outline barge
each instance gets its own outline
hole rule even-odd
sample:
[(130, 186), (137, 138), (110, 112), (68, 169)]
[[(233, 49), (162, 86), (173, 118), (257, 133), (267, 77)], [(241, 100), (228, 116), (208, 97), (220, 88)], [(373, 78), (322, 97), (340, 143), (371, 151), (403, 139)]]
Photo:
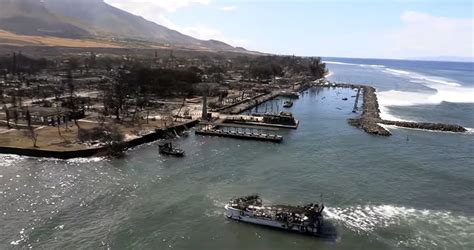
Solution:
[(311, 203), (304, 206), (270, 205), (263, 204), (261, 198), (257, 195), (252, 195), (231, 200), (225, 207), (225, 214), (227, 218), (234, 220), (273, 228), (315, 236), (323, 236), (323, 218), (322, 213), (324, 209), (324, 204), (319, 205)]
[(178, 148), (173, 147), (172, 143), (170, 142), (166, 142), (159, 145), (159, 153), (165, 155), (173, 156), (178, 157), (183, 157), (184, 155), (184, 151)]

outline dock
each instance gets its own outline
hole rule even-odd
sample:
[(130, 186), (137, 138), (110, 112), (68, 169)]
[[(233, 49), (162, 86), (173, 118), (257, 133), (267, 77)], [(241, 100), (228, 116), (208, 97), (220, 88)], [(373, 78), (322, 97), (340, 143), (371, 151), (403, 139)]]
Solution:
[(240, 139), (255, 140), (273, 142), (278, 143), (282, 142), (283, 138), (282, 136), (274, 134), (247, 132), (245, 127), (241, 130), (235, 129), (230, 129), (226, 130), (217, 128), (200, 128), (195, 131), (195, 134), (199, 135), (212, 136), (226, 137)]
[(229, 114), (233, 115), (240, 114), (257, 106), (263, 103), (271, 100), (278, 97), (282, 96), (286, 97), (297, 98), (299, 93), (308, 89), (313, 86), (308, 83), (305, 84), (301, 83), (296, 85), (299, 87), (292, 89), (287, 89), (274, 91), (267, 93), (260, 94), (252, 98), (246, 99), (219, 109), (214, 110), (223, 114)]
[(286, 124), (282, 124), (266, 123), (262, 121), (255, 121), (256, 118), (251, 120), (249, 119), (239, 119), (235, 117), (229, 117), (223, 121), (224, 124), (235, 124), (251, 126), (260, 127), (276, 128), (291, 129), (297, 129), (299, 124), (299, 120), (295, 120), (296, 124), (292, 125)]

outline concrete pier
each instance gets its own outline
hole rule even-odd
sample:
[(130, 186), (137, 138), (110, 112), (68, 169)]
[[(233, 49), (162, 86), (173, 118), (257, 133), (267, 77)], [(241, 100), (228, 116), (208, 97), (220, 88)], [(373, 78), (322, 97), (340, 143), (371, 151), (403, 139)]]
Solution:
[(215, 128), (200, 128), (195, 131), (195, 134), (199, 135), (214, 136), (227, 137), (239, 139), (243, 139), (254, 140), (274, 142), (278, 143), (282, 142), (283, 138), (283, 137), (279, 135), (262, 133), (245, 132), (245, 130), (240, 131), (236, 130), (226, 130)]

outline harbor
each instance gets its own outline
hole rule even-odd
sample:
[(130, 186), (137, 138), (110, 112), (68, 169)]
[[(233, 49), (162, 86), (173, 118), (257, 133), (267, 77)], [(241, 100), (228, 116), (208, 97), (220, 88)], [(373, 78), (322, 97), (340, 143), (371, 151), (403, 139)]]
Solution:
[[(249, 111), (262, 105), (276, 98), (284, 96), (294, 98), (299, 96), (299, 94), (311, 88), (329, 88), (335, 92), (338, 88), (348, 89), (352, 89), (357, 93), (353, 96), (354, 100), (352, 113), (361, 113), (359, 117), (348, 118), (348, 123), (353, 126), (359, 128), (372, 135), (385, 136), (389, 136), (393, 134), (383, 125), (389, 125), (406, 128), (427, 130), (434, 131), (462, 133), (467, 131), (463, 126), (453, 124), (426, 122), (414, 122), (386, 120), (381, 118), (378, 101), (375, 88), (367, 85), (338, 83), (331, 83), (324, 80), (320, 80), (307, 84), (301, 84), (298, 88), (299, 92), (287, 90), (276, 91), (262, 95), (259, 95), (222, 109), (218, 112), (214, 112), (212, 116), (225, 117), (217, 120), (214, 124), (217, 127), (223, 124), (228, 124), (241, 125), (243, 128), (255, 126), (260, 127), (270, 127), (288, 129), (298, 129), (299, 121), (293, 118), (291, 113), (260, 113), (243, 115)], [(233, 138), (277, 141), (281, 142), (283, 138), (280, 139), (277, 135), (264, 133), (258, 135), (251, 133), (240, 132), (236, 130), (202, 129), (195, 133), (202, 134), (224, 136)], [(290, 117), (289, 122), (285, 119), (286, 115)], [(349, 100), (344, 96), (343, 101)], [(275, 111), (279, 110), (278, 103)], [(273, 102), (271, 105), (273, 111)], [(270, 138), (279, 138), (277, 139), (268, 139)]]
[[(341, 94), (327, 88), (313, 88), (299, 98), (291, 110), (301, 123), (297, 130), (283, 129), (268, 131), (285, 137), (281, 143), (192, 134), (172, 140), (175, 145), (185, 151), (185, 158), (176, 158), (158, 154), (158, 147), (161, 141), (151, 142), (129, 150), (125, 159), (86, 158), (67, 160), (38, 159), (9, 155), (1, 156), (3, 189), (0, 218), (4, 226), (2, 247), (9, 248), (12, 241), (25, 240), (19, 243), (37, 248), (66, 248), (80, 243), (86, 248), (98, 248), (103, 244), (115, 248), (166, 248), (181, 249), (197, 247), (207, 249), (224, 249), (232, 242), (239, 244), (233, 249), (244, 248), (250, 244), (264, 244), (274, 249), (291, 249), (295, 244), (304, 249), (323, 248), (333, 244), (312, 237), (226, 220), (224, 207), (231, 198), (257, 192), (265, 198), (265, 203), (303, 205), (308, 202), (319, 202), (322, 192), (325, 206), (324, 218), (335, 224), (342, 240), (336, 244), (342, 248), (350, 248), (355, 242), (377, 249), (385, 247), (387, 241), (397, 241), (401, 233), (409, 239), (416, 239), (412, 231), (466, 240), (472, 220), (469, 199), (470, 180), (465, 179), (465, 173), (473, 170), (466, 157), (469, 153), (472, 137), (449, 133), (425, 133), (413, 130), (399, 130), (390, 137), (370, 136), (346, 124), (347, 116), (352, 114), (353, 101), (341, 101), (342, 97), (354, 95), (354, 91), (347, 88), (340, 90)], [(425, 230), (426, 223), (434, 226), (442, 224), (446, 230)], [(383, 234), (383, 239), (368, 239), (365, 234)], [(452, 193), (444, 193), (442, 186), (449, 186)], [(244, 238), (244, 242), (235, 239), (237, 234)], [(82, 216), (80, 221), (74, 219), (78, 213)], [(85, 230), (80, 235), (74, 234), (77, 230)], [(429, 174), (433, 168), (439, 174)], [(67, 241), (53, 239), (67, 237)], [(109, 207), (114, 207), (114, 213), (110, 213)], [(443, 244), (444, 240), (437, 240), (437, 244)], [(202, 227), (210, 230), (195, 230)], [(390, 224), (395, 218), (397, 224)], [(26, 201), (16, 201), (23, 197)], [(395, 217), (387, 217), (387, 212)], [(410, 143), (405, 140), (409, 135)]]
[(356, 114), (359, 99), (362, 92), (363, 103), (362, 106), (362, 113), (359, 117), (348, 119), (349, 124), (353, 126), (361, 129), (370, 134), (382, 136), (390, 136), (391, 132), (381, 125), (392, 125), (405, 128), (428, 130), (432, 131), (449, 132), (462, 133), (467, 132), (467, 129), (462, 126), (456, 124), (452, 124), (431, 122), (419, 122), (397, 121), (388, 120), (380, 118), (380, 110), (375, 87), (364, 85), (337, 83), (331, 84), (319, 84), (315, 87), (343, 88), (357, 89), (357, 93), (353, 110)]
[[(387, 241), (397, 243), (400, 237), (415, 241), (417, 232), (436, 236), (435, 243), (441, 246), (460, 248), (468, 246), (456, 243), (445, 243), (444, 238), (452, 238), (462, 242), (470, 242), (469, 233), (473, 218), (469, 201), (470, 179), (464, 174), (473, 171), (468, 159), (473, 137), (450, 133), (428, 133), (412, 130), (398, 130), (389, 137), (371, 136), (348, 125), (347, 118), (352, 115), (353, 101), (341, 101), (343, 97), (350, 97), (356, 93), (351, 89), (312, 88), (303, 93), (290, 111), (300, 122), (297, 130), (289, 129), (267, 130), (285, 137), (281, 143), (191, 134), (174, 139), (173, 143), (185, 152), (185, 158), (176, 158), (157, 154), (160, 141), (147, 143), (129, 150), (125, 159), (86, 158), (66, 160), (40, 159), (10, 155), (1, 155), (3, 201), (0, 205), (0, 219), (4, 227), (1, 245), (11, 249), (14, 242), (26, 247), (66, 249), (79, 244), (86, 248), (99, 248), (104, 245), (113, 248), (227, 249), (230, 243), (237, 245), (232, 250), (244, 249), (250, 245), (265, 245), (272, 249), (291, 249), (295, 247), (306, 249), (336, 247), (349, 249), (357, 243), (372, 249), (382, 249), (387, 246)], [(254, 192), (261, 194), (266, 204), (288, 204), (304, 206), (308, 202), (320, 202), (320, 193), (324, 194), (324, 218), (335, 225), (342, 240), (334, 243), (312, 237), (226, 220), (224, 207), (232, 196), (236, 198)], [(366, 237), (374, 234), (383, 236), (374, 238)], [(422, 246), (434, 247), (429, 241)], [(437, 230), (438, 225), (443, 225), (443, 230)], [(442, 191), (449, 186), (450, 193)], [(78, 213), (82, 220), (75, 219)]]

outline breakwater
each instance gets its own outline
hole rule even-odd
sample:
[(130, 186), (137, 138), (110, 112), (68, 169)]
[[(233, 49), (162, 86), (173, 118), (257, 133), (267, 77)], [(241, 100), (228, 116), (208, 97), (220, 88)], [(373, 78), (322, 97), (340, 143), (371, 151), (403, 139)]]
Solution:
[(434, 131), (453, 132), (460, 133), (468, 131), (463, 126), (453, 124), (422, 122), (417, 122), (395, 121), (381, 119), (379, 106), (375, 88), (371, 86), (352, 84), (341, 84), (323, 85), (316, 85), (319, 86), (326, 87), (357, 88), (362, 89), (363, 97), (363, 111), (360, 117), (356, 118), (352, 118), (348, 120), (349, 124), (361, 129), (370, 134), (384, 136), (390, 136), (392, 133), (383, 127), (382, 124), (415, 129), (420, 129)]

